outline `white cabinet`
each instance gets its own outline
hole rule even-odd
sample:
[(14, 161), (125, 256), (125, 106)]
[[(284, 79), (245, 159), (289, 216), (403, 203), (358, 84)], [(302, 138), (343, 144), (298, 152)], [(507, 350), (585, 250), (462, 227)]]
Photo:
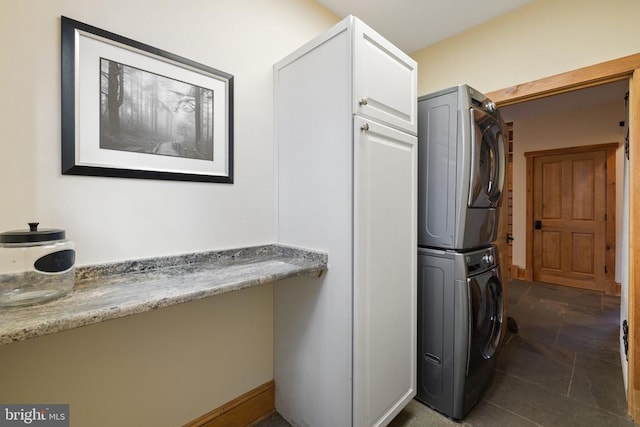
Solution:
[(414, 396), (416, 389), (416, 326), (415, 307), (417, 299), (415, 251), (413, 244), (416, 234), (416, 158), (417, 137), (368, 120), (357, 117), (354, 123), (355, 134), (354, 231), (354, 372), (355, 426), (366, 426), (388, 421)]
[(277, 283), (274, 288), (274, 374), (276, 385), (276, 408), (292, 425), (318, 427), (386, 425), (416, 394), (416, 148), (416, 63), (356, 18), (349, 17), (274, 66), (275, 111), (276, 230), (278, 243), (326, 250), (329, 255), (328, 271), (321, 279), (297, 278)]
[(413, 134), (417, 134), (417, 63), (361, 21), (354, 19), (354, 45), (353, 49), (354, 85), (354, 113), (384, 123)]

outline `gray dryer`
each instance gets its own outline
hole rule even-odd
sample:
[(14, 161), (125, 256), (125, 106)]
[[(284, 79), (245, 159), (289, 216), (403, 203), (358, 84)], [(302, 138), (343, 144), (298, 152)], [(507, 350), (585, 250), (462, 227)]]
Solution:
[(418, 246), (459, 250), (485, 246), (495, 241), (506, 166), (504, 139), (504, 124), (493, 102), (477, 91), (467, 85), (460, 85), (418, 98), (419, 171), (418, 176)]

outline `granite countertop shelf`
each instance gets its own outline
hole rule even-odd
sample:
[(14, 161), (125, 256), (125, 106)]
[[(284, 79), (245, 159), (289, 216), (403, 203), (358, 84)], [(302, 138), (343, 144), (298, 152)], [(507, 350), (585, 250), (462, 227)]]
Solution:
[(308, 274), (319, 275), (327, 269), (328, 255), (322, 252), (278, 245), (266, 245), (245, 248), (148, 259), (76, 268), (76, 284), (72, 292), (58, 299), (27, 307), (0, 308), (0, 345), (6, 344), (131, 315), (224, 293), (264, 284), (291, 277)]

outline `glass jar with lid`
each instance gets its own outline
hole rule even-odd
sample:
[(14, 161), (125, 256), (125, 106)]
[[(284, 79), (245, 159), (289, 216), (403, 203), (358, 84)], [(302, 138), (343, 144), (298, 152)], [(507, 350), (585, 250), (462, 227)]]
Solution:
[(75, 254), (74, 243), (66, 239), (66, 231), (59, 229), (38, 229), (38, 223), (29, 223), (29, 229), (9, 231), (0, 234), (0, 306), (6, 307), (27, 305), (43, 302), (63, 295), (72, 290), (75, 283)]

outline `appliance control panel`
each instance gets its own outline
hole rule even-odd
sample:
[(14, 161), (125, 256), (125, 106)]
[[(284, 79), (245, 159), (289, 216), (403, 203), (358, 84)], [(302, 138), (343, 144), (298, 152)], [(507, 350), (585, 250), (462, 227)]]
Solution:
[(482, 250), (465, 254), (465, 259), (468, 273), (477, 273), (488, 270), (495, 267), (498, 263), (497, 249), (493, 246)]
[(497, 113), (497, 107), (495, 103), (485, 96), (485, 95), (470, 87), (468, 87), (469, 96), (471, 105), (476, 107), (486, 112), (487, 113), (495, 116)]

